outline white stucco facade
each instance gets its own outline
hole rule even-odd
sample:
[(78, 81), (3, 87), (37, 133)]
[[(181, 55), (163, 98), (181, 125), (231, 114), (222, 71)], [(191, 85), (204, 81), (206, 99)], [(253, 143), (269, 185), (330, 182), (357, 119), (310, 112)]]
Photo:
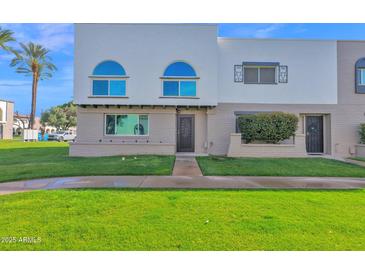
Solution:
[[(92, 104), (151, 105), (217, 105), (218, 84), (217, 80), (218, 70), (218, 49), (216, 41), (216, 25), (134, 24), (75, 24), (75, 69), (74, 86), (75, 92), (74, 96), (76, 104)], [(107, 60), (113, 60), (121, 64), (124, 68), (128, 77), (126, 84), (126, 98), (98, 98), (92, 97), (92, 81), (89, 77), (96, 66), (101, 62)], [(197, 82), (197, 95), (195, 99), (173, 98), (162, 98), (162, 79), (163, 73), (167, 66), (176, 61), (183, 61), (191, 65), (195, 70), (199, 78)]]
[[(131, 154), (172, 154), (179, 151), (179, 138), (184, 131), (180, 124), (189, 124), (188, 139), (192, 134), (191, 153), (224, 155), (232, 148), (230, 135), (236, 132), (236, 120), (238, 113), (247, 113), (281, 111), (292, 113), (299, 117), (300, 122), (297, 141), (301, 139), (300, 148), (283, 146), (297, 155), (308, 149), (308, 134), (307, 117), (322, 117), (317, 119), (322, 133), (317, 136), (319, 152), (339, 156), (351, 156), (358, 141), (358, 125), (365, 122), (363, 101), (365, 94), (354, 94), (354, 63), (360, 58), (365, 57), (365, 42), (356, 41), (348, 43), (331, 40), (327, 41), (316, 40), (230, 39), (217, 37), (217, 26), (212, 24), (75, 24), (75, 34), (74, 99), (78, 107), (78, 134), (76, 143), (71, 145), (70, 155), (89, 156)], [(109, 59), (122, 65), (126, 73), (126, 94), (122, 96), (93, 96), (93, 70), (98, 64)], [(181, 96), (167, 97), (163, 95), (163, 75), (166, 68), (171, 64), (180, 60), (190, 65), (196, 71), (196, 96), (187, 97)], [(259, 83), (235, 82), (234, 77), (234, 65), (245, 67), (245, 63), (271, 67), (275, 64), (276, 81), (272, 83)], [(105, 134), (107, 125), (107, 117), (116, 117), (111, 125), (117, 127), (119, 117), (142, 115), (148, 120), (148, 128), (143, 129), (149, 134), (142, 135), (134, 133), (126, 135), (120, 134), (116, 130), (111, 134)], [(279, 81), (279, 67), (287, 67), (287, 81)], [(249, 156), (262, 154), (263, 149), (250, 145)], [(279, 157), (281, 154), (276, 147), (264, 155), (272, 153)], [(246, 146), (239, 151), (249, 151)], [(140, 126), (140, 121), (132, 125)]]
[[(218, 103), (247, 103), (280, 104), (337, 104), (337, 57), (336, 41), (287, 40), (237, 39), (232, 39), (218, 38), (219, 54), (219, 82)], [(277, 62), (288, 67), (288, 83), (279, 83), (275, 85), (257, 85), (238, 83), (233, 82), (233, 65), (242, 64), (242, 62)]]

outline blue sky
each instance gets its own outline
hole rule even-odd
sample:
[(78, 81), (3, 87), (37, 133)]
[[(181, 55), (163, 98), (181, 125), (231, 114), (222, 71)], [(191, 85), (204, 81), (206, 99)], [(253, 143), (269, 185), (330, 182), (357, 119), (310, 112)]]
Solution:
[[(26, 42), (31, 41), (39, 43), (51, 50), (51, 56), (58, 69), (53, 78), (49, 80), (41, 81), (38, 88), (37, 115), (48, 108), (52, 106), (72, 100), (73, 78), (73, 24), (0, 24), (1, 27), (14, 31), (17, 41), (22, 42)], [(334, 39), (365, 40), (365, 24), (306, 24), (219, 24), (219, 36), (223, 37), (260, 38), (284, 38), (307, 39)], [(13, 55), (0, 51), (0, 98), (15, 101), (15, 110), (21, 113), (29, 113), (31, 100), (31, 77), (25, 77), (24, 75), (15, 73), (15, 70), (8, 66)]]

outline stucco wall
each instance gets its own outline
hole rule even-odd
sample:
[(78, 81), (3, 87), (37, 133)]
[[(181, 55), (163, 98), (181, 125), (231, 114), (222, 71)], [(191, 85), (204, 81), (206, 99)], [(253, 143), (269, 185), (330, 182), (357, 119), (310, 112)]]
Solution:
[[(218, 65), (217, 42), (217, 30), (215, 25), (190, 24), (87, 24), (75, 24), (75, 51), (74, 96), (76, 104), (137, 104), (172, 105), (217, 105), (217, 69)], [(123, 66), (128, 76), (126, 95), (130, 98), (90, 98), (92, 81), (89, 77), (96, 65), (105, 60), (115, 60)], [(179, 60), (187, 62), (193, 67), (200, 78), (197, 82), (197, 99), (169, 98), (159, 98), (162, 94), (162, 82), (160, 78), (168, 65)]]
[(338, 59), (338, 100), (339, 104), (361, 104), (365, 105), (365, 94), (359, 94), (355, 92), (355, 62), (361, 58), (365, 58), (365, 41), (338, 41), (338, 53), (337, 57)]
[[(276, 104), (337, 104), (337, 56), (336, 41), (287, 40), (252, 39), (234, 39), (218, 38), (219, 54), (219, 92), (218, 103), (253, 103)], [(242, 64), (243, 61), (250, 62), (280, 62), (280, 65), (288, 65), (288, 83), (279, 83), (275, 85), (260, 85), (254, 84), (234, 83), (234, 79), (233, 68), (235, 64)]]
[[(77, 137), (76, 142), (72, 144), (72, 148), (69, 153), (73, 156), (88, 156), (130, 154), (143, 154), (143, 150), (147, 154), (171, 154), (176, 152), (176, 117), (177, 113), (186, 114), (194, 114), (195, 118), (195, 153), (206, 153), (207, 134), (206, 136), (207, 122), (206, 109), (187, 109), (183, 108), (178, 111), (173, 107), (140, 108), (136, 108), (123, 107), (108, 107), (110, 108), (100, 107), (96, 108), (92, 107), (83, 108), (78, 106), (77, 113)], [(106, 136), (104, 133), (105, 114), (128, 114), (132, 113), (145, 114), (149, 115), (149, 136)]]
[[(208, 153), (222, 155), (227, 154), (230, 138), (230, 133), (235, 133), (235, 111), (281, 111), (293, 113), (302, 116), (305, 114), (323, 114), (325, 117), (325, 146), (326, 152), (339, 157), (347, 157), (355, 152), (355, 146), (358, 142), (358, 125), (365, 122), (364, 109), (362, 105), (284, 105), (274, 104), (270, 105), (262, 104), (219, 104), (217, 108), (209, 112), (208, 117), (208, 140), (209, 146)], [(299, 127), (303, 126), (300, 122)]]

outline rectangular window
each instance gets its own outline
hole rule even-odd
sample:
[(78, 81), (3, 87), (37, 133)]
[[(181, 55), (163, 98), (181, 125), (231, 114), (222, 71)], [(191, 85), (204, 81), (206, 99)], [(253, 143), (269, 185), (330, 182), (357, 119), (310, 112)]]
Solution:
[(180, 81), (180, 96), (196, 96), (196, 81)]
[(249, 67), (245, 67), (244, 70), (244, 83), (259, 83), (258, 72), (258, 68)]
[(163, 84), (163, 95), (166, 96), (179, 96), (179, 82), (177, 81), (164, 81)]
[(361, 68), (359, 69), (360, 73), (360, 85), (365, 85), (365, 68)]
[(105, 121), (105, 131), (106, 135), (132, 136), (141, 136), (149, 134), (149, 123), (148, 118), (149, 118), (147, 114), (122, 114), (118, 115), (114, 114), (107, 114)]
[(182, 80), (166, 81), (167, 80), (163, 81), (163, 96), (172, 96), (191, 97), (195, 97), (196, 95), (196, 81), (186, 80)]
[(244, 83), (247, 84), (276, 84), (276, 67), (261, 67), (245, 66), (244, 69)]
[(96, 96), (126, 96), (126, 80), (93, 80), (93, 87), (92, 94)]
[(124, 80), (110, 80), (110, 95), (117, 96), (125, 96), (126, 94), (126, 81)]
[(93, 80), (93, 95), (108, 95), (108, 81), (106, 80)]

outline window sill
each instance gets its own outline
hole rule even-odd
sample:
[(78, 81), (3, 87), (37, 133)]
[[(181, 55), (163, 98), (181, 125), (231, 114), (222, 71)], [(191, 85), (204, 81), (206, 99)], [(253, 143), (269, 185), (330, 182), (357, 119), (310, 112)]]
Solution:
[(250, 83), (244, 82), (244, 84), (253, 85), (278, 85), (278, 83)]
[(88, 98), (120, 98), (127, 99), (130, 97), (126, 96), (100, 96), (97, 95), (93, 96), (88, 96)]
[(200, 79), (200, 77), (194, 76), (164, 76), (160, 77), (160, 79), (167, 80), (171, 79), (175, 79), (179, 80), (177, 79), (185, 80), (189, 79), (196, 80)]
[(90, 75), (87, 77), (95, 79), (100, 78), (105, 78), (120, 79), (126, 79), (131, 77), (124, 75)]
[(200, 99), (199, 97), (193, 96), (161, 96), (158, 98), (165, 99)]

